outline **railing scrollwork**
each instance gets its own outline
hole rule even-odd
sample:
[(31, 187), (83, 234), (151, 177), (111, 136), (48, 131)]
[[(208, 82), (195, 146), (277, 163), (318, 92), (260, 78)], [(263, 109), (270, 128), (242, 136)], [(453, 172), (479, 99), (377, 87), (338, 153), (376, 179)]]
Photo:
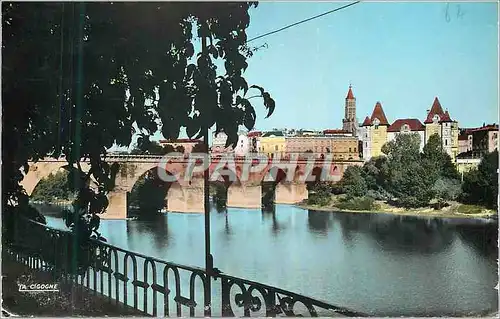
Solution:
[[(259, 314), (269, 317), (284, 316), (314, 316), (322, 315), (321, 311), (327, 311), (346, 316), (365, 316), (363, 314), (275, 287), (221, 273), (213, 273), (208, 278), (205, 269), (173, 263), (126, 250), (92, 238), (82, 256), (71, 252), (73, 233), (53, 228), (33, 221), (24, 221), (20, 226), (13, 241), (6, 245), (6, 251), (12, 259), (36, 270), (51, 273), (81, 287), (106, 296), (110, 303), (123, 304), (140, 311), (146, 315), (159, 316), (205, 316), (207, 312), (217, 316), (235, 316), (242, 311), (244, 316)], [(210, 309), (204, 309), (207, 278), (213, 279), (212, 288), (218, 292), (211, 297), (212, 303)], [(81, 269), (75, 274), (70, 272), (76, 259)], [(302, 305), (303, 311), (297, 311), (297, 305)], [(170, 308), (174, 303), (175, 309)]]

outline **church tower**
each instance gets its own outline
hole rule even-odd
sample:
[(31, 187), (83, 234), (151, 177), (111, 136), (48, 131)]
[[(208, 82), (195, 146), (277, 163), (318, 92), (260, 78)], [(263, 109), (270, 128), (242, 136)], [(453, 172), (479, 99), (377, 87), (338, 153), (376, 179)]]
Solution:
[(353, 94), (351, 85), (349, 85), (349, 89), (345, 100), (345, 115), (343, 121), (343, 130), (347, 131), (354, 134), (356, 137), (357, 133), (358, 124), (356, 120), (356, 99)]

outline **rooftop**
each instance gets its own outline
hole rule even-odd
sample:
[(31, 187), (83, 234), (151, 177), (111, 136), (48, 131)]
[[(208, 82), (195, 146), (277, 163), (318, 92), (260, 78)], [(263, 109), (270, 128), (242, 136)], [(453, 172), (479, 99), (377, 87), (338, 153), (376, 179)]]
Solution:
[(384, 125), (389, 126), (389, 124), (380, 102), (377, 102), (372, 113), (371, 117), (366, 117), (364, 123), (363, 121), (363, 126), (371, 126), (375, 120), (376, 119), (378, 119), (379, 123), (379, 125)]
[(420, 131), (425, 130), (425, 126), (418, 119), (414, 118), (410, 118), (406, 119), (397, 119), (392, 125), (391, 124), (387, 130), (389, 132), (397, 132), (401, 131), (401, 129), (405, 124), (408, 125), (409, 129), (412, 131)]
[(435, 97), (431, 108), (427, 115), (427, 117), (424, 123), (427, 124), (433, 123), (434, 116), (437, 115), (439, 116), (439, 122), (451, 122), (453, 121), (450, 116), (447, 110), (443, 112), (443, 109), (438, 98), (439, 97)]

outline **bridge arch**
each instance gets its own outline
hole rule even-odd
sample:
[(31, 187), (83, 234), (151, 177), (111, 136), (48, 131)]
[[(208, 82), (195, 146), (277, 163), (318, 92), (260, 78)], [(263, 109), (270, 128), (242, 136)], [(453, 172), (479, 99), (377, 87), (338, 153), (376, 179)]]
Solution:
[[(42, 179), (47, 178), (50, 174), (55, 173), (61, 169), (69, 170), (70, 167), (68, 163), (64, 161), (41, 161), (39, 162), (33, 162), (29, 163), (29, 171), (24, 177), (20, 184), (25, 189), (28, 196), (32, 195), (36, 187)], [(91, 166), (86, 162), (81, 163), (81, 167), (84, 172), (88, 172)], [(72, 167), (76, 168), (76, 164)]]
[[(228, 206), (232, 206), (235, 201), (235, 196), (238, 196), (238, 190), (242, 187), (241, 176), (241, 168), (238, 166), (234, 167), (234, 168), (227, 164), (219, 168), (215, 168), (211, 171), (210, 178), (211, 176), (209, 185), (211, 196), (212, 194), (213, 203), (218, 209), (227, 207)], [(218, 174), (217, 178), (212, 178), (213, 174)]]
[[(156, 213), (158, 209), (164, 209), (171, 211), (187, 212), (185, 209), (187, 203), (199, 201), (201, 199), (193, 198), (185, 188), (194, 186), (196, 192), (196, 185), (190, 182), (185, 182), (180, 178), (176, 178), (174, 173), (166, 168), (162, 168), (157, 165), (140, 165), (140, 167), (135, 167), (135, 170), (128, 180), (124, 184), (124, 190), (127, 191), (127, 213), (136, 211), (134, 215), (143, 216), (149, 215), (149, 213)], [(140, 193), (138, 188), (141, 180), (146, 181), (147, 185), (141, 184), (146, 188), (142, 191), (150, 194), (154, 197), (148, 198), (145, 202), (141, 202)], [(172, 180), (163, 180), (160, 176), (160, 169), (161, 173), (172, 177)], [(202, 212), (197, 210), (189, 209), (194, 212)], [(146, 212), (139, 210), (145, 208)], [(134, 197), (130, 196), (134, 193)], [(135, 196), (139, 196), (137, 199)]]

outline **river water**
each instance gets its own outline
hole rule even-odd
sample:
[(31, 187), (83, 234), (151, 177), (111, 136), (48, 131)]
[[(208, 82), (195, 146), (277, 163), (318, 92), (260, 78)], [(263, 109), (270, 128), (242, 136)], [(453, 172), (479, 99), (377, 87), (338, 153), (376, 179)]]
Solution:
[[(267, 212), (259, 210), (230, 208), (224, 211), (213, 210), (211, 214), (211, 241), (214, 266), (227, 274), (275, 286), (377, 316), (453, 316), (487, 314), (498, 310), (498, 291), (494, 289), (497, 282), (497, 223), (485, 220), (423, 218), (380, 214), (356, 214), (314, 211), (286, 205), (276, 205), (274, 211)], [(125, 249), (182, 264), (204, 267), (204, 215), (168, 213), (150, 221), (132, 220), (101, 221), (100, 230), (109, 243)], [(39, 207), (46, 216), (49, 225), (64, 228), (63, 220), (54, 216), (55, 208), (47, 206)]]

